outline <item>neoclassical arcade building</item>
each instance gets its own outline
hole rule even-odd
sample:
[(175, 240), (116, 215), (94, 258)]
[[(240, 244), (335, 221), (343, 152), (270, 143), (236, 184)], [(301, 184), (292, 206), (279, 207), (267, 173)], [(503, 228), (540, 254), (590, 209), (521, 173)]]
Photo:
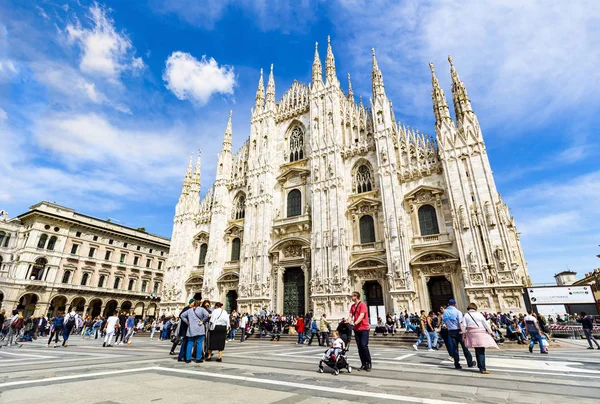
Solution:
[(11, 219), (5, 212), (0, 212), (0, 307), (7, 310), (18, 309), (26, 316), (49, 315), (72, 308), (84, 315), (106, 315), (120, 309), (133, 311), (137, 317), (156, 316), (163, 282), (163, 275), (169, 250), (169, 240), (158, 236), (78, 213), (71, 209), (48, 202), (42, 202), (30, 207), (29, 211)]
[(310, 85), (294, 81), (277, 102), (272, 65), (265, 92), (262, 69), (250, 124), (250, 138), (233, 154), (231, 112), (218, 158), (216, 180), (201, 199), (200, 192), (200, 155), (194, 168), (191, 158), (176, 209), (161, 310), (174, 313), (192, 296), (226, 301), (227, 306), (251, 313), (265, 306), (279, 313), (296, 314), (312, 309), (338, 318), (348, 311), (351, 291), (361, 290), (373, 314), (437, 308), (454, 297), (463, 309), (472, 300), (484, 311), (525, 310), (522, 288), (530, 282), (515, 223), (496, 188), (481, 130), (463, 83), (449, 57), (455, 117), (451, 117), (446, 98), (431, 64), (433, 110), (435, 117), (435, 139), (396, 121), (374, 50), (372, 60), (372, 93), (369, 107), (356, 102), (349, 76), (346, 93), (338, 80), (332, 48), (328, 40), (324, 76), (319, 53), (316, 47)]

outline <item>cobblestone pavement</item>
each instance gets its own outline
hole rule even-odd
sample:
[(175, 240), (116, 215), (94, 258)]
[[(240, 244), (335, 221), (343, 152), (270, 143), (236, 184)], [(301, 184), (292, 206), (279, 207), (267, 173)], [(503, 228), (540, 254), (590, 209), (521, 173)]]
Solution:
[[(396, 401), (430, 403), (465, 402), (488, 403), (597, 403), (600, 395), (600, 350), (587, 350), (584, 341), (565, 341), (560, 349), (553, 349), (548, 356), (521, 349), (488, 352), (487, 365), (490, 375), (482, 375), (474, 369), (468, 369), (463, 359), (464, 370), (455, 370), (444, 349), (434, 352), (396, 347), (372, 347), (373, 371), (369, 373), (354, 371), (350, 374), (344, 371), (337, 376), (327, 371), (324, 375), (317, 372), (317, 366), (324, 349), (318, 346), (302, 346), (287, 342), (258, 341), (254, 338), (242, 344), (236, 341), (227, 344), (222, 363), (185, 364), (168, 355), (170, 343), (150, 340), (146, 337), (134, 337), (132, 345), (102, 348), (100, 340), (82, 340), (75, 335), (68, 348), (46, 348), (44, 340), (25, 344), (21, 347), (0, 348), (0, 403), (46, 403), (83, 402), (92, 404), (133, 403), (196, 403), (206, 400), (216, 403), (279, 403), (284, 404), (321, 402), (325, 403), (363, 402), (368, 403)], [(348, 357), (351, 365), (359, 366), (357, 351), (352, 347)]]

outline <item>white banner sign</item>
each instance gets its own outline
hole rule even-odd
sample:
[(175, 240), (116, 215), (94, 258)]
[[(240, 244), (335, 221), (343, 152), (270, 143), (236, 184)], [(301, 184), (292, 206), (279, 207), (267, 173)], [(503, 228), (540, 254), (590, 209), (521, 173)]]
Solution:
[(568, 304), (595, 303), (595, 298), (590, 286), (559, 286), (555, 287), (527, 288), (531, 304)]

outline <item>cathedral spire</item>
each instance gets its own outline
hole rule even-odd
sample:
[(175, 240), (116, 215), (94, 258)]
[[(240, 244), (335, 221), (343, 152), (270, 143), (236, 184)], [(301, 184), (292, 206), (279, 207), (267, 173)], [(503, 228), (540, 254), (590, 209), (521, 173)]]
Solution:
[(326, 60), (326, 85), (339, 85), (339, 82), (337, 80), (336, 74), (335, 61), (332, 49), (330, 39), (330, 36), (327, 37), (328, 42)]
[(231, 153), (232, 149), (232, 112), (230, 109), (229, 115), (229, 119), (226, 127), (222, 148), (222, 153)]
[(460, 79), (456, 70), (454, 66), (452, 57), (449, 54), (448, 58), (451, 68), (452, 88), (454, 108), (457, 122), (460, 122), (465, 115), (466, 114), (472, 112), (470, 101), (464, 83)]
[(190, 190), (194, 192), (198, 192), (200, 191), (201, 179), (201, 151), (202, 150), (198, 149), (198, 155), (196, 164), (194, 172), (192, 176)]
[(322, 67), (319, 54), (318, 51), (318, 42), (315, 42), (315, 50), (314, 59), (312, 67), (312, 79), (313, 85), (317, 82), (322, 82)]
[(265, 100), (265, 91), (263, 77), (263, 70), (261, 67), (260, 71), (260, 75), (255, 101), (255, 106), (254, 111), (255, 113), (259, 113), (263, 111)]
[(190, 190), (190, 188), (192, 181), (192, 171), (193, 155), (193, 151), (190, 155), (190, 157), (187, 169), (185, 175), (182, 188), (182, 193), (181, 191), (182, 196), (188, 194)]
[(271, 64), (270, 72), (269, 77), (267, 88), (266, 97), (266, 110), (274, 110), (275, 108), (275, 86), (273, 74), (273, 64)]
[(353, 92), (351, 80), (350, 73), (348, 73), (348, 99), (354, 106), (354, 94)]
[(436, 124), (440, 124), (443, 120), (451, 120), (450, 116), (447, 102), (444, 93), (439, 84), (439, 82), (436, 76), (433, 63), (429, 63), (430, 68), (432, 76), (432, 97), (434, 114), (436, 119)]
[(382, 74), (379, 68), (375, 53), (375, 49), (372, 47), (372, 90), (374, 99), (380, 96), (385, 96), (385, 92)]

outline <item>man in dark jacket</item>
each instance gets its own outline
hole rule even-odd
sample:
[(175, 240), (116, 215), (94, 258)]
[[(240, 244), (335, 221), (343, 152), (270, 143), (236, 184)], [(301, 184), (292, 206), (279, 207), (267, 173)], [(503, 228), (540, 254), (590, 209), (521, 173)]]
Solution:
[(175, 355), (174, 351), (177, 346), (179, 337), (181, 340), (181, 347), (178, 356), (178, 361), (185, 361), (186, 350), (188, 343), (188, 339), (187, 334), (188, 326), (185, 322), (181, 320), (181, 315), (189, 309), (194, 307), (195, 299), (190, 299), (188, 306), (183, 308), (179, 315), (179, 322), (178, 331), (175, 339), (174, 340), (170, 354)]
[(592, 340), (596, 345), (598, 350), (600, 350), (600, 346), (598, 342), (592, 334), (593, 332), (593, 317), (590, 315), (586, 315), (586, 312), (581, 312), (580, 317), (575, 320), (580, 323), (581, 323), (586, 337), (589, 344), (589, 349), (593, 349)]

